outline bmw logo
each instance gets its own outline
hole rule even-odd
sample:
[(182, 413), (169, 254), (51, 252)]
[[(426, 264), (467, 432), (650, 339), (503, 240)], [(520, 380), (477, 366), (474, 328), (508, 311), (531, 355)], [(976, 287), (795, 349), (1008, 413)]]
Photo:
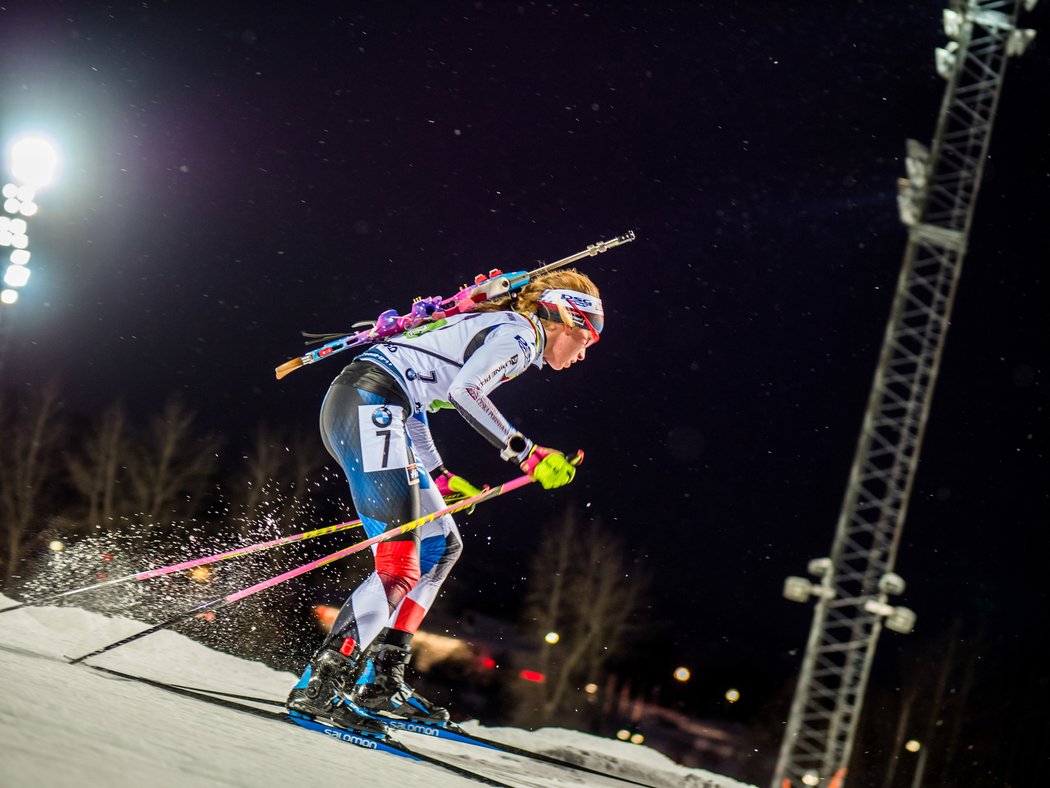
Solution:
[(382, 406), (377, 408), (372, 414), (371, 419), (373, 424), (377, 427), (384, 428), (389, 426), (393, 419), (391, 412), (388, 407)]

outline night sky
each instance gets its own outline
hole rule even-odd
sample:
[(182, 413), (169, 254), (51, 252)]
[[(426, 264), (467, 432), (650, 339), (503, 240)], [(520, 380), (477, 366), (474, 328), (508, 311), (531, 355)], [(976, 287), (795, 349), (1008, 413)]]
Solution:
[[(315, 434), (320, 398), (350, 353), (275, 382), (272, 368), (303, 351), (299, 330), (342, 332), (390, 307), (404, 312), (415, 295), (448, 295), (480, 271), (527, 269), (632, 229), (638, 241), (579, 264), (602, 288), (608, 327), (586, 362), (563, 374), (535, 370), (495, 392), (503, 413), (541, 444), (585, 450), (588, 459), (570, 488), (548, 493), (532, 488), (479, 510), (464, 526), (468, 549), (451, 582), (462, 600), (521, 596), (528, 551), (571, 499), (629, 544), (631, 558), (653, 576), (650, 619), (661, 627), (654, 658), (725, 676), (769, 705), (799, 667), (813, 608), (782, 599), (781, 582), (830, 547), (906, 241), (895, 203), (907, 136), (929, 144), (946, 83), (933, 70), (933, 49), (944, 44), (940, 2), (775, 3), (315, 3), (283, 4), (166, 2), (58, 3), (43, 0), (0, 8), (0, 116), (4, 141), (26, 130), (48, 133), (62, 149), (63, 166), (30, 224), (33, 278), (3, 326), (11, 335), (3, 383), (30, 396), (52, 375), (61, 378), (67, 410), (87, 415), (121, 397), (143, 421), (175, 391), (229, 442), (228, 464), (260, 420)], [(1050, 142), (1047, 41), (1040, 38), (1009, 67), (898, 562), (918, 624), (914, 635), (883, 635), (877, 665), (905, 664), (948, 637), (954, 620), (988, 638), (986, 675), (1012, 674), (1007, 692), (1023, 695), (1042, 677), (1032, 644), (1047, 622), (1047, 287)], [(432, 421), (448, 466), (477, 483), (495, 483), (515, 475), (454, 413)], [(1043, 7), (1026, 20), (1050, 38)]]

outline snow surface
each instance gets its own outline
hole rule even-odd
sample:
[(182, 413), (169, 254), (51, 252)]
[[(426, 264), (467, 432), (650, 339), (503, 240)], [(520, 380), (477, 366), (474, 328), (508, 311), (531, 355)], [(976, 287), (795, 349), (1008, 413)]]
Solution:
[[(146, 628), (140, 621), (109, 617), (72, 607), (29, 607), (0, 615), (0, 786), (44, 788), (210, 786), (257, 788), (334, 785), (350, 779), (354, 785), (440, 788), (480, 784), (434, 767), (340, 743), (318, 734), (177, 695), (147, 685), (119, 679), (64, 661)], [(166, 682), (273, 698), (284, 698), (296, 677), (207, 648), (177, 633), (161, 631), (95, 658), (94, 664)], [(682, 767), (650, 748), (563, 729), (520, 730), (468, 723), (465, 727), (484, 736), (623, 776), (660, 788), (745, 788), (743, 783), (704, 771)], [(437, 741), (401, 732), (397, 737), (412, 747), (516, 786), (622, 786), (626, 783), (562, 769), (468, 745)], [(0, 594), (0, 608), (15, 603)]]

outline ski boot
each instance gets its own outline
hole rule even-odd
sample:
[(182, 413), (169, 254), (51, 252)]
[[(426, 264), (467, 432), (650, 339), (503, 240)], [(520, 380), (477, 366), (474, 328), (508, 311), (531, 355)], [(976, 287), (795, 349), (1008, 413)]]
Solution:
[(327, 719), (338, 726), (380, 736), (386, 735), (386, 728), (383, 723), (356, 709), (344, 696), (346, 689), (353, 684), (360, 659), (360, 652), (355, 646), (348, 655), (331, 644), (325, 644), (313, 657), (299, 681), (291, 691), (285, 704), (290, 714), (304, 716), (311, 719), (318, 717)]
[(447, 723), (450, 718), (449, 711), (423, 698), (404, 681), (404, 672), (410, 658), (410, 648), (387, 644), (380, 644), (375, 646), (367, 665), (349, 696), (351, 702), (365, 711), (380, 716), (438, 724)]

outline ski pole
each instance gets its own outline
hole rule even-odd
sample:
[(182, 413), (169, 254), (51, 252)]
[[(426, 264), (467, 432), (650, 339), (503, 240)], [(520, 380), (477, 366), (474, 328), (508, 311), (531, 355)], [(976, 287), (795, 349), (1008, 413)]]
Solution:
[(8, 612), (32, 605), (45, 604), (66, 597), (131, 581), (142, 581), (208, 564), (239, 557), (266, 550), (297, 541), (302, 541), (354, 528), (361, 525), (362, 520), (358, 519), (264, 542), (170, 565), (103, 581), (86, 586), (55, 593), (0, 609), (0, 613)]
[[(168, 627), (206, 611), (217, 611), (258, 592), (279, 584), (363, 550), (397, 535), (406, 533), (446, 515), (455, 513), (522, 487), (535, 481), (530, 475), (523, 475), (496, 487), (487, 489), (476, 495), (381, 533), (375, 536), (281, 574), (220, 598), (205, 602), (146, 629), (70, 660), (74, 664), (127, 644)], [(578, 466), (583, 458), (583, 452), (579, 451), (569, 462)]]

